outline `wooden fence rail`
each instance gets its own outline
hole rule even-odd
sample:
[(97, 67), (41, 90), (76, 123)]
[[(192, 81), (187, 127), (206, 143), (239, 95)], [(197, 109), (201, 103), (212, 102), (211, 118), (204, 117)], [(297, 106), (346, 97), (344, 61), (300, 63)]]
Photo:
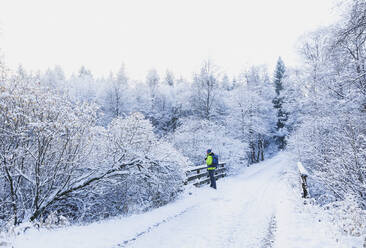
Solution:
[[(207, 171), (207, 165), (201, 165), (203, 166), (192, 167), (186, 170), (186, 180), (184, 183), (185, 185), (192, 184), (196, 186), (197, 187), (199, 187), (204, 184), (208, 184), (210, 181), (209, 175)], [(217, 181), (218, 179), (226, 176), (226, 170), (225, 163), (219, 163), (217, 168), (215, 171), (215, 177)]]
[(307, 171), (303, 166), (301, 162), (297, 162), (297, 166), (300, 174), (302, 187), (303, 191), (303, 198), (308, 198), (309, 195), (307, 187), (307, 181), (308, 173)]

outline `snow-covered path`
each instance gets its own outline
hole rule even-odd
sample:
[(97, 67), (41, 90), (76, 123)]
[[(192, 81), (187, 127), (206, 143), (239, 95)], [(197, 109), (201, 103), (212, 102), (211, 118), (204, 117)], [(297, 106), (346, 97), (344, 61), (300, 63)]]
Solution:
[(148, 244), (152, 247), (236, 247), (261, 247), (265, 240), (271, 220), (275, 213), (276, 195), (280, 174), (283, 166), (277, 165), (275, 166), (257, 167), (236, 177), (218, 181), (218, 190), (204, 189), (206, 196), (203, 197), (202, 202), (191, 207), (188, 211), (156, 229), (149, 232), (126, 245), (126, 247), (143, 247)]
[(77, 226), (51, 231), (39, 231), (33, 230), (17, 238), (13, 243), (15, 248), (31, 247), (78, 248), (86, 247), (91, 248), (103, 247), (107, 248), (122, 247), (197, 248), (208, 247), (212, 248), (233, 247), (247, 248), (284, 247), (316, 247), (344, 247), (337, 244), (325, 224), (317, 222), (310, 214), (303, 210), (299, 194), (296, 175), (294, 169), (294, 162), (290, 160), (288, 155), (282, 154), (269, 160), (246, 169), (239, 175), (218, 180), (218, 191), (205, 187), (197, 189), (192, 188), (178, 201), (150, 212), (125, 218), (120, 218), (84, 226)]

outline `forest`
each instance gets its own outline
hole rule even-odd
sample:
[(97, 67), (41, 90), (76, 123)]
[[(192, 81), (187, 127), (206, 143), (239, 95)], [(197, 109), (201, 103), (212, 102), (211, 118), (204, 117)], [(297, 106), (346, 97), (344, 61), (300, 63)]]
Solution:
[(67, 77), (59, 65), (44, 72), (30, 72), (21, 66), (15, 71), (10, 70), (2, 58), (0, 67), (0, 229), (26, 222), (41, 223), (51, 214), (62, 216), (72, 223), (88, 223), (116, 216), (142, 212), (162, 206), (176, 199), (184, 189), (184, 171), (187, 166), (203, 165), (206, 150), (210, 148), (226, 163), (230, 174), (234, 175), (242, 168), (264, 160), (279, 152), (285, 151), (293, 153), (310, 172), (309, 184), (310, 194), (319, 206), (344, 200), (351, 201), (361, 209), (366, 208), (366, 1), (354, 0), (342, 6), (342, 18), (336, 23), (305, 34), (298, 42), (298, 51), (302, 59), (301, 66), (290, 66), (279, 57), (275, 68), (258, 65), (251, 66), (231, 78), (211, 60), (205, 60), (190, 79), (177, 76), (168, 70), (161, 76), (154, 68), (140, 81), (129, 78), (124, 65), (107, 77), (97, 77), (83, 65), (77, 73)]

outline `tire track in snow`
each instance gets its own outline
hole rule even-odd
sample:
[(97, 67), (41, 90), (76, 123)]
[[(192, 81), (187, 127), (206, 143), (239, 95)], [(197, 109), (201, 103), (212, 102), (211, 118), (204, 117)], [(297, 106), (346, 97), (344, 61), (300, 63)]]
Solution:
[[(243, 191), (243, 193), (250, 193), (244, 197), (241, 206), (242, 206), (240, 211), (231, 216), (233, 225), (228, 233), (228, 236), (222, 242), (221, 247), (260, 247), (266, 248), (272, 246), (263, 246), (264, 242), (269, 236), (268, 226), (272, 226), (275, 209), (274, 208), (274, 199), (271, 198), (273, 189), (277, 187), (278, 181), (278, 168), (275, 168), (275, 172), (271, 173), (270, 177), (264, 177), (262, 181), (266, 181), (269, 183), (261, 185), (252, 180), (257, 180), (258, 176), (259, 175), (263, 174), (263, 170), (268, 170), (268, 168), (262, 168), (262, 169), (253, 174), (246, 177), (246, 183), (241, 185), (252, 189), (249, 191)], [(257, 215), (258, 217), (257, 221), (253, 223), (253, 216)], [(272, 235), (270, 238), (273, 239)]]
[(275, 239), (275, 235), (277, 227), (276, 218), (275, 216), (272, 216), (271, 220), (269, 224), (268, 231), (266, 236), (263, 240), (262, 243), (261, 248), (273, 248), (274, 243)]
[(170, 221), (184, 214), (192, 209), (196, 207), (197, 206), (192, 206), (188, 208), (187, 208), (184, 210), (159, 222), (149, 227), (145, 230), (136, 234), (133, 238), (126, 240), (121, 243), (116, 245), (115, 247), (125, 247), (128, 245), (129, 245), (135, 241), (142, 236), (150, 232), (161, 225)]
[(274, 244), (275, 237), (276, 231), (276, 205), (277, 199), (276, 192), (278, 192), (281, 184), (282, 168), (280, 163), (273, 161), (270, 168), (264, 168), (261, 172), (263, 176), (266, 175), (264, 171), (272, 169), (272, 173), (269, 173), (270, 177), (265, 177), (261, 180), (264, 182), (269, 182), (265, 185), (258, 189), (262, 191), (260, 196), (255, 197), (251, 198), (257, 200), (251, 206), (250, 210), (255, 215), (259, 210), (262, 218), (260, 219), (262, 225), (258, 225), (263, 229), (257, 229), (257, 242), (256, 247), (267, 248), (272, 248)]

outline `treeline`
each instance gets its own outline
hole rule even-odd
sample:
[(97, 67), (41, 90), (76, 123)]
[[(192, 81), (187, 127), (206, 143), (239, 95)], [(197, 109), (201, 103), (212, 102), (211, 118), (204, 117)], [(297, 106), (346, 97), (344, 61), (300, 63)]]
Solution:
[(220, 155), (220, 160), (226, 160), (232, 174), (241, 167), (263, 160), (269, 151), (275, 151), (274, 136), (280, 133), (276, 127), (276, 110), (272, 102), (276, 95), (271, 78), (264, 67), (253, 67), (242, 73), (234, 80), (219, 72), (217, 67), (207, 60), (191, 80), (177, 78), (168, 70), (162, 80), (155, 70), (151, 70), (144, 81), (135, 81), (128, 78), (123, 67), (117, 73), (105, 78), (96, 78), (83, 66), (77, 74), (67, 78), (59, 66), (44, 73), (28, 73), (20, 66), (16, 72), (11, 72), (1, 63), (0, 103), (0, 225), (17, 224), (28, 221), (42, 221), (52, 213), (65, 216), (72, 222), (88, 222), (123, 214), (127, 214), (160, 206), (176, 198), (183, 188), (184, 168), (189, 165), (202, 164), (205, 151), (210, 148)]

